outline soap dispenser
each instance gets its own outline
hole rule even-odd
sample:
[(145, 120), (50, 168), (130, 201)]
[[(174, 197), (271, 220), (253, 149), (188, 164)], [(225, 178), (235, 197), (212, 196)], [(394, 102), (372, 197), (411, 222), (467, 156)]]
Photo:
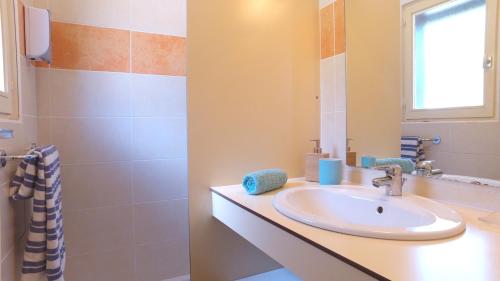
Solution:
[(319, 181), (319, 159), (328, 158), (329, 158), (329, 154), (327, 153), (322, 153), (322, 150), (320, 144), (320, 140), (312, 140), (310, 141), (315, 142), (315, 146), (313, 152), (314, 153), (307, 153), (305, 159), (305, 179), (306, 181), (317, 182)]
[(347, 149), (346, 156), (346, 162), (347, 166), (354, 167), (358, 166), (357, 165), (357, 153), (352, 151), (351, 152), (351, 147), (350, 142), (354, 140), (351, 138), (347, 138), (347, 146), (346, 151)]

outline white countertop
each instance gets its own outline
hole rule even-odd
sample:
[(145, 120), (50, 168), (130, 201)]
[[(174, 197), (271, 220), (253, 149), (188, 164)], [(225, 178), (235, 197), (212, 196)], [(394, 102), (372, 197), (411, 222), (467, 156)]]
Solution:
[(447, 239), (428, 241), (399, 241), (368, 238), (354, 236), (327, 231), (297, 222), (281, 214), (273, 208), (272, 201), (274, 195), (285, 188), (303, 187), (318, 184), (300, 181), (288, 183), (284, 188), (256, 196), (248, 195), (240, 185), (213, 187), (212, 190), (218, 194), (248, 210), (280, 226), (296, 236), (300, 236), (376, 273), (392, 280), (451, 280), (455, 281), (488, 280), (500, 280), (500, 226), (489, 224), (479, 221), (478, 217), (486, 215), (486, 212), (454, 205), (446, 204), (459, 212), (465, 220), (467, 225), (466, 231), (461, 235)]

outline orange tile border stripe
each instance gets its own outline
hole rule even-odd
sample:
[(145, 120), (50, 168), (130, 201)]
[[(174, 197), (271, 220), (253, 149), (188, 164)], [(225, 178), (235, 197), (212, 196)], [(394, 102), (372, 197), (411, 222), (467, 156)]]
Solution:
[(325, 7), (320, 10), (320, 33), (321, 39), (320, 37), (321, 42), (320, 47), (321, 45), (321, 59), (330, 57), (334, 55), (335, 47), (334, 27), (335, 23), (334, 18), (334, 5), (333, 3)]
[(169, 36), (138, 32), (131, 32), (131, 44), (132, 48), (131, 53), (132, 68), (131, 69), (133, 73), (152, 74), (178, 76), (186, 76), (186, 42), (185, 38), (173, 36)]
[(59, 22), (52, 22), (52, 65), (41, 62), (32, 63), (37, 67), (44, 67), (60, 69), (116, 72), (181, 76), (186, 76), (186, 39), (182, 37), (136, 32), (125, 30)]
[(345, 20), (345, 4), (344, 0), (336, 0), (334, 4), (335, 30), (335, 49), (334, 53), (335, 55), (343, 53), (346, 51), (346, 47)]

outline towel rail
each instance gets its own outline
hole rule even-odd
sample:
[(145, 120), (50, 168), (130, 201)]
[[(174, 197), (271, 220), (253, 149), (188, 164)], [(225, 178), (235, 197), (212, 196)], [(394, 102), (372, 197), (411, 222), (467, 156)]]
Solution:
[(420, 138), (421, 141), (428, 142), (432, 142), (434, 144), (440, 144), (442, 140), (440, 136), (436, 136), (438, 137), (430, 138)]
[(2, 149), (0, 151), (0, 168), (6, 167), (7, 161), (14, 160), (26, 160), (39, 157), (41, 156), (34, 150), (38, 147), (37, 146), (34, 142), (32, 144), (28, 151), (25, 155), (7, 155), (6, 151)]

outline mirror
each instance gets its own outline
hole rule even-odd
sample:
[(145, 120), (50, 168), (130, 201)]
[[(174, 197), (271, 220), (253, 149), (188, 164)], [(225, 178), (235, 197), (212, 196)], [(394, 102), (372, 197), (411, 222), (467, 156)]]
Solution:
[(497, 62), (498, 21), (497, 17), (498, 5), (497, 0), (396, 0), (381, 1), (360, 0), (345, 0), (346, 40), (347, 136), (350, 140), (347, 158), (355, 159), (350, 165), (367, 168), (388, 163), (400, 164), (407, 173), (442, 179), (500, 186), (500, 147), (499, 96)]
[(10, 0), (8, 1), (1, 1), (0, 6), (0, 118), (5, 119), (18, 119), (19, 114), (18, 89), (17, 49), (15, 15), (15, 2)]

